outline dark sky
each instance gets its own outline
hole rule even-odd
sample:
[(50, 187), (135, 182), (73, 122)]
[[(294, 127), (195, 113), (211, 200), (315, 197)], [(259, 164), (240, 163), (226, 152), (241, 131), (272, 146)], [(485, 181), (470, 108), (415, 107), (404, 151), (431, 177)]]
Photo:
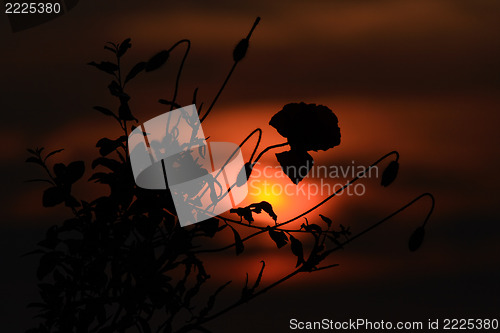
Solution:
[[(203, 126), (213, 140), (238, 142), (257, 126), (264, 130), (264, 145), (284, 140), (266, 123), (285, 103), (302, 101), (327, 105), (337, 114), (342, 132), (342, 145), (331, 151), (315, 154), (316, 162), (328, 165), (356, 163), (366, 165), (395, 148), (401, 153), (401, 175), (392, 187), (382, 189), (373, 182), (367, 182), (368, 193), (360, 198), (342, 197), (322, 211), (356, 230), (390, 213), (426, 190), (436, 195), (437, 207), (429, 226), (425, 246), (417, 254), (406, 251), (406, 238), (425, 216), (429, 205), (423, 202), (344, 251), (336, 260), (342, 265), (336, 270), (303, 277), (226, 317), (233, 322), (254, 318), (241, 332), (286, 330), (288, 319), (295, 315), (307, 320), (361, 316), (387, 320), (403, 318), (426, 321), (434, 316), (483, 317), (500, 311), (499, 231), (498, 196), (498, 131), (500, 100), (500, 4), (497, 0), (265, 1), (163, 1), (84, 1), (55, 21), (12, 34), (6, 15), (0, 16), (1, 63), (0, 104), (4, 124), (0, 159), (3, 178), (2, 201), (2, 261), (4, 265), (0, 290), (2, 301), (1, 315), (11, 332), (30, 326), (27, 320), (32, 314), (24, 305), (36, 299), (35, 262), (18, 256), (32, 249), (46, 227), (67, 216), (64, 210), (46, 210), (41, 207), (42, 186), (22, 182), (38, 175), (37, 170), (23, 163), (28, 147), (66, 148), (60, 158), (64, 161), (96, 157), (95, 142), (104, 135), (114, 136), (118, 131), (110, 120), (91, 110), (94, 105), (113, 106), (107, 95), (107, 79), (85, 63), (107, 57), (102, 44), (131, 37), (133, 46), (124, 65), (130, 66), (186, 37), (192, 41), (192, 47), (181, 82), (180, 104), (190, 104), (192, 91), (199, 86), (199, 100), (210, 102), (230, 67), (233, 46), (246, 35), (256, 16), (263, 17), (252, 37), (249, 52), (236, 71), (213, 114)], [(171, 96), (173, 78), (183, 52), (179, 48), (161, 71), (137, 78), (129, 87), (134, 113), (142, 122), (165, 111), (156, 101)], [(258, 271), (260, 258), (250, 257), (236, 260), (232, 252), (218, 257), (218, 263), (233, 263), (235, 279), (242, 279), (245, 271)], [(280, 275), (282, 254), (260, 242), (253, 245), (268, 259), (270, 270), (265, 283)], [(289, 198), (274, 204), (282, 209), (277, 215), (287, 217), (319, 200), (307, 202), (302, 198)], [(79, 186), (82, 196), (90, 195), (88, 184)], [(223, 321), (213, 324), (213, 329), (223, 331)], [(264, 162), (276, 165), (272, 153)]]

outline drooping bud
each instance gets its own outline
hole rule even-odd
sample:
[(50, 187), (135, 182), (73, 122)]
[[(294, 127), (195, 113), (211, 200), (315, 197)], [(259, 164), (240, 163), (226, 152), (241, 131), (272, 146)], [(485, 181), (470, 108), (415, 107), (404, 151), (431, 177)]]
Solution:
[(245, 57), (249, 44), (249, 42), (247, 38), (243, 39), (242, 39), (236, 46), (233, 52), (233, 59), (235, 62), (239, 62), (240, 61)]
[(382, 174), (381, 185), (385, 187), (389, 186), (396, 178), (398, 173), (399, 167), (399, 163), (396, 161), (391, 161)]
[(424, 227), (418, 227), (412, 234), (410, 237), (408, 245), (409, 245), (409, 250), (413, 252), (419, 249), (423, 242), (425, 234), (425, 230)]

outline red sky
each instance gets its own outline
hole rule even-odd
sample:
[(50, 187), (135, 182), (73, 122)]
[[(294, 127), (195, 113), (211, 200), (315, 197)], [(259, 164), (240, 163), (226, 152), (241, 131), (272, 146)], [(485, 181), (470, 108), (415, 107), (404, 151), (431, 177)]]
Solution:
[[(285, 103), (302, 101), (327, 105), (338, 115), (343, 143), (330, 151), (313, 154), (317, 163), (329, 165), (356, 163), (367, 165), (394, 148), (401, 153), (400, 176), (392, 186), (383, 189), (373, 181), (367, 183), (367, 194), (360, 198), (341, 197), (320, 211), (357, 230), (395, 210), (426, 190), (436, 195), (437, 207), (429, 226), (425, 246), (420, 252), (408, 254), (405, 240), (425, 215), (427, 206), (422, 202), (339, 255), (340, 269), (300, 279), (293, 285), (303, 302), (312, 302), (317, 292), (306, 288), (313, 280), (332, 294), (337, 291), (328, 282), (335, 280), (341, 290), (360, 290), (350, 302), (366, 304), (365, 311), (377, 313), (373, 299), (384, 299), (381, 311), (389, 312), (405, 303), (404, 292), (421, 294), (420, 302), (410, 303), (417, 320), (424, 316), (423, 308), (451, 308), (458, 312), (471, 308), (498, 310), (498, 252), (499, 216), (497, 206), (499, 123), (500, 2), (492, 0), (355, 1), (240, 1), (217, 1), (208, 6), (198, 1), (170, 2), (109, 1), (105, 3), (84, 1), (63, 17), (27, 31), (11, 34), (6, 16), (0, 17), (1, 62), (0, 101), (4, 125), (0, 155), (4, 185), (2, 201), (4, 235), (33, 234), (66, 214), (41, 208), (42, 187), (22, 182), (38, 173), (24, 163), (26, 147), (67, 148), (60, 157), (65, 161), (84, 158), (89, 162), (98, 152), (92, 147), (100, 137), (117, 133), (113, 122), (91, 109), (93, 105), (113, 106), (107, 94), (107, 79), (85, 63), (104, 58), (103, 42), (133, 38), (125, 65), (131, 66), (185, 37), (193, 42), (181, 84), (180, 104), (190, 104), (192, 91), (199, 86), (199, 99), (209, 103), (230, 67), (232, 48), (247, 33), (256, 16), (263, 18), (252, 37), (249, 52), (236, 71), (213, 114), (204, 122), (204, 132), (215, 141), (240, 141), (257, 126), (264, 130), (262, 147), (284, 141), (267, 122)], [(178, 49), (163, 70), (137, 78), (129, 87), (134, 115), (144, 121), (167, 110), (155, 101), (171, 96), (173, 78), (182, 53)], [(268, 257), (269, 274), (263, 276), (266, 282), (279, 275), (283, 265), (281, 252), (261, 242), (248, 243), (255, 253)], [(280, 219), (295, 215), (314, 203), (298, 197), (274, 203)], [(259, 268), (260, 257), (235, 259), (232, 252), (219, 257), (224, 264), (244, 262), (230, 273), (240, 280), (247, 267)], [(9, 273), (5, 285), (31, 272), (25, 267)], [(33, 245), (21, 237), (13, 239), (19, 251), (30, 250)], [(263, 322), (272, 321), (272, 316), (259, 312), (259, 302), (248, 311), (261, 316)], [(269, 165), (277, 165), (271, 151), (263, 161)], [(312, 307), (317, 313), (328, 314), (323, 303)], [(278, 304), (288, 297), (267, 298), (271, 304)], [(293, 311), (286, 306), (279, 318), (287, 318)], [(398, 289), (402, 298), (382, 296)], [(89, 186), (83, 184), (76, 188), (87, 196)], [(6, 262), (20, 265), (14, 258), (6, 257)], [(244, 154), (249, 157), (250, 147), (244, 148)], [(462, 292), (462, 298), (449, 297)], [(234, 318), (245, 318), (240, 311)]]

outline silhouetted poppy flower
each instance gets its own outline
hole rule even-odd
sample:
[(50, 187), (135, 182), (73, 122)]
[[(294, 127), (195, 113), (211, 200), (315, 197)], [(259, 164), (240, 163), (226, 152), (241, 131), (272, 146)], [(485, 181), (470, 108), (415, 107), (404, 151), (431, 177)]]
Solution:
[(286, 105), (277, 113), (272, 117), (269, 124), (275, 128), (282, 136), (287, 138), (292, 149), (303, 151), (308, 151), (327, 150), (340, 144), (341, 135), (337, 117), (328, 107), (321, 105), (302, 103), (291, 103)]
[(298, 184), (302, 179), (306, 177), (312, 167), (314, 163), (313, 158), (306, 151), (291, 149), (291, 150), (275, 154), (277, 159), (281, 166), (283, 171), (289, 178), (293, 183)]

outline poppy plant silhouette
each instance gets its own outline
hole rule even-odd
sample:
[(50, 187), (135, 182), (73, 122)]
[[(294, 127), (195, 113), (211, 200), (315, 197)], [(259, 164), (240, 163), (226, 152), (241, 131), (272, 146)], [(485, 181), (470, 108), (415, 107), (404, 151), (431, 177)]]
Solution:
[[(134, 129), (128, 138), (128, 145), (132, 169), (136, 185), (146, 189), (169, 189), (175, 206), (175, 213), (181, 226), (187, 226), (210, 218), (226, 212), (244, 200), (248, 192), (246, 182), (238, 182), (239, 171), (243, 169), (243, 157), (239, 148), (236, 144), (229, 142), (206, 142), (195, 105), (188, 106), (165, 113), (147, 121)], [(231, 190), (237, 183), (239, 188)]]
[[(421, 199), (430, 198), (431, 205), (422, 225), (410, 236), (409, 249), (415, 252), (423, 242), (425, 227), (434, 209), (434, 197), (429, 193), (424, 193), (364, 230), (353, 233), (350, 228), (333, 222), (331, 218), (321, 215), (313, 218), (319, 222), (311, 224), (305, 217), (362, 178), (365, 172), (391, 158), (382, 175), (381, 186), (388, 186), (396, 179), (399, 167), (399, 152), (392, 151), (381, 157), (345, 185), (313, 207), (286, 221), (281, 221), (270, 203), (264, 201), (229, 210), (236, 218), (216, 216), (186, 227), (181, 227), (169, 189), (153, 190), (136, 186), (131, 168), (127, 137), (139, 124), (129, 105), (130, 95), (126, 92), (127, 84), (136, 77), (159, 69), (167, 62), (171, 53), (185, 45), (184, 54), (179, 66), (172, 98), (158, 100), (172, 110), (181, 106), (177, 103), (180, 77), (192, 43), (185, 38), (147, 60), (138, 63), (126, 73), (120, 62), (131, 47), (131, 40), (127, 39), (118, 44), (108, 42), (104, 47), (114, 60), (88, 63), (110, 77), (109, 92), (118, 102), (114, 110), (97, 105), (93, 108), (116, 122), (123, 132), (119, 138), (102, 138), (96, 144), (100, 155), (90, 165), (92, 169), (99, 169), (88, 180), (108, 186), (110, 193), (89, 202), (77, 199), (72, 193), (72, 185), (83, 177), (86, 166), (83, 161), (48, 164), (62, 149), (47, 153), (43, 148), (27, 149), (30, 155), (26, 162), (40, 165), (47, 177), (29, 180), (45, 182), (51, 185), (43, 192), (42, 203), (46, 208), (63, 204), (71, 210), (72, 217), (48, 229), (45, 237), (30, 254), (41, 255), (37, 273), (41, 301), (28, 305), (39, 309), (40, 324), (27, 332), (186, 332), (193, 331), (210, 332), (204, 325), (301, 273), (323, 271), (338, 265), (325, 263), (330, 255), (395, 216)], [(233, 187), (242, 186), (252, 175), (252, 169), (264, 154), (275, 148), (288, 146), (289, 150), (275, 155), (283, 170), (296, 185), (303, 179), (292, 171), (299, 167), (312, 165), (313, 160), (309, 152), (320, 150), (327, 151), (341, 143), (337, 116), (326, 106), (302, 103), (289, 103), (271, 118), (270, 124), (287, 140), (258, 151), (262, 133), (260, 128), (255, 129), (239, 144), (240, 148), (257, 134), (257, 141), (250, 158), (243, 166)], [(207, 283), (210, 278), (209, 269), (199, 257), (234, 249), (237, 256), (245, 250), (245, 242), (256, 237), (269, 237), (280, 251), (290, 248), (290, 256), (296, 257), (296, 265), (280, 279), (261, 287), (261, 280), (265, 270), (264, 260), (255, 281), (249, 281), (248, 275), (239, 295), (228, 304), (220, 304), (219, 296), (231, 281), (211, 289)], [(234, 48), (232, 66), (220, 88), (204, 113), (203, 103), (197, 102), (197, 88), (193, 94), (192, 103), (198, 108), (200, 124), (209, 116), (236, 67), (245, 57), (252, 34), (259, 22), (257, 18), (250, 31)], [(231, 235), (232, 242), (218, 247), (210, 247), (202, 240), (213, 238), (223, 242), (225, 233)], [(253, 224), (255, 214), (268, 214), (271, 223), (265, 227)], [(203, 187), (203, 182), (185, 197), (194, 198)], [(303, 217), (306, 221), (299, 226), (290, 224)], [(239, 236), (242, 230), (248, 231), (246, 237)]]

